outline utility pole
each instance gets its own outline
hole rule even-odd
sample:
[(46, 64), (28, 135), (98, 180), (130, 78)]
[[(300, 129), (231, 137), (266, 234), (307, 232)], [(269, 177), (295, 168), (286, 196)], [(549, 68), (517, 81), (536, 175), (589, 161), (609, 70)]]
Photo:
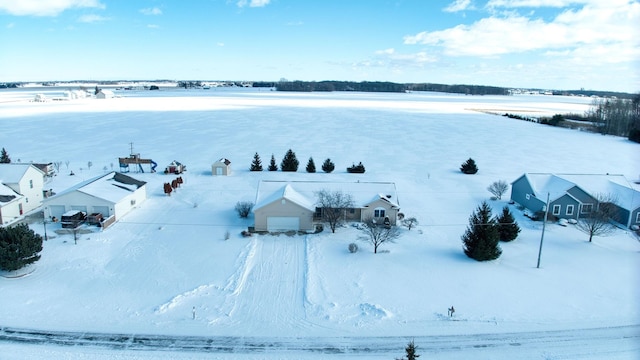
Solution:
[(44, 209), (43, 211), (43, 217), (44, 235), (44, 240), (46, 241), (48, 240), (47, 231), (47, 225), (46, 227), (47, 221), (45, 211)]
[(542, 249), (544, 236), (545, 232), (545, 227), (547, 220), (549, 204), (549, 199), (550, 195), (548, 192), (547, 197), (547, 199), (545, 207), (545, 212), (543, 222), (542, 232), (540, 242), (538, 257), (537, 262), (537, 268), (541, 267), (540, 266), (541, 253)]

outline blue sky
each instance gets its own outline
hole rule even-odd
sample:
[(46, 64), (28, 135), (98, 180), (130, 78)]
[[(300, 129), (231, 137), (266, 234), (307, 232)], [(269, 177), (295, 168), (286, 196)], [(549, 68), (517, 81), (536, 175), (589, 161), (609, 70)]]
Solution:
[(185, 80), (329, 80), (423, 82), (554, 89), (588, 89), (640, 92), (640, 1), (634, 0), (188, 0), (0, 0), (0, 82), (19, 81), (154, 79)]

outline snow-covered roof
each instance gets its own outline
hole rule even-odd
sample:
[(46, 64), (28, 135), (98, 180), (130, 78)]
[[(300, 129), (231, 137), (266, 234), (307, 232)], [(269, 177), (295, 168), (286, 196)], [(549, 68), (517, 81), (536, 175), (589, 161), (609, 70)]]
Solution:
[(289, 194), (289, 200), (294, 202), (309, 209), (314, 210), (317, 199), (316, 193), (321, 190), (326, 190), (332, 192), (339, 191), (351, 195), (356, 207), (362, 208), (376, 201), (381, 200), (385, 201), (396, 207), (399, 207), (396, 190), (395, 183), (391, 182), (334, 182), (312, 181), (276, 181), (262, 180), (259, 185), (254, 209), (260, 208)]
[(220, 159), (213, 164), (216, 164), (221, 163), (228, 166), (231, 163), (230, 160), (229, 160), (225, 158), (222, 158)]
[(546, 199), (548, 193), (551, 201), (552, 201), (566, 194), (569, 189), (577, 185), (553, 174), (537, 173), (528, 173), (524, 175), (528, 178), (534, 194), (539, 199)]
[(576, 186), (595, 197), (599, 195), (610, 196), (616, 200), (617, 205), (623, 208), (631, 210), (640, 207), (640, 189), (632, 183), (627, 180), (623, 175), (611, 174), (559, 174), (537, 173), (527, 173), (525, 175), (533, 189), (534, 195), (540, 199), (545, 199), (548, 192), (551, 201), (552, 201), (566, 194), (569, 189)]
[(622, 175), (616, 174), (560, 174), (561, 177), (576, 184), (591, 195), (595, 197), (599, 195), (612, 198), (618, 206), (630, 210), (640, 207), (640, 189)]
[[(0, 183), (7, 184), (15, 184), (19, 182), (24, 176), (27, 171), (33, 164), (16, 164), (11, 163), (7, 164), (0, 164)], [(34, 166), (33, 167), (44, 175), (44, 174), (41, 170)]]
[(12, 201), (18, 197), (22, 196), (9, 187), (5, 185), (0, 183), (0, 202), (5, 203)]
[(113, 203), (116, 203), (142, 186), (146, 184), (146, 182), (137, 180), (121, 173), (113, 172), (108, 173), (80, 183), (60, 193), (51, 198), (56, 198), (72, 192), (76, 191), (98, 198), (106, 200)]

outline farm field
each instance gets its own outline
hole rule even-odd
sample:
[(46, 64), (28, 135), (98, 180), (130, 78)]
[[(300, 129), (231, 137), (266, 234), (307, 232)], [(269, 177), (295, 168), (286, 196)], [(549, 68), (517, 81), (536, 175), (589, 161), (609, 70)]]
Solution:
[[(507, 113), (535, 116), (585, 112), (589, 107), (589, 98), (549, 96), (465, 96), (435, 93), (380, 94), (374, 93), (289, 93), (252, 89), (186, 90), (163, 88), (159, 91), (122, 91), (116, 99), (30, 102), (38, 91), (55, 97), (51, 89), (0, 90), (0, 143), (15, 162), (62, 162), (60, 173), (44, 186), (57, 192), (118, 167), (118, 158), (133, 152), (157, 162), (160, 169), (174, 160), (187, 164), (183, 186), (167, 197), (161, 185), (174, 175), (146, 172), (128, 174), (147, 183), (148, 199), (106, 231), (83, 234), (75, 246), (72, 235), (55, 234), (57, 224), (46, 224), (49, 235), (40, 260), (20, 277), (0, 276), (0, 352), (9, 359), (44, 358), (200, 359), (398, 358), (412, 338), (425, 358), (502, 358), (637, 359), (640, 318), (640, 241), (625, 229), (587, 243), (588, 236), (572, 226), (546, 225), (540, 269), (536, 267), (542, 224), (528, 219), (515, 206), (509, 205), (523, 231), (514, 242), (503, 244), (500, 259), (482, 264), (464, 256), (461, 239), (472, 211), (486, 199), (497, 214), (508, 202), (508, 195), (492, 202), (487, 187), (495, 180), (513, 181), (525, 172), (623, 174), (630, 180), (640, 180), (639, 145), (620, 138), (520, 121), (487, 113)], [(417, 218), (420, 224), (374, 254), (371, 246), (358, 240), (361, 231), (350, 225), (317, 234), (240, 236), (253, 220), (239, 218), (233, 208), (238, 201), (254, 201), (259, 180), (394, 181), (402, 213)], [(152, 347), (86, 345), (70, 347), (43, 342), (2, 341), (13, 328), (55, 332), (167, 336), (164, 345)], [(272, 153), (279, 162), (289, 148), (295, 152), (301, 164), (297, 173), (248, 171), (256, 151), (266, 169)], [(227, 353), (170, 349), (171, 340), (193, 337), (226, 339)], [(310, 156), (318, 166), (329, 157), (337, 165), (333, 174), (303, 172)], [(211, 164), (223, 156), (231, 160), (231, 176), (211, 176)], [(476, 175), (463, 175), (458, 167), (472, 157), (480, 169)], [(250, 351), (238, 344), (238, 338), (268, 344)], [(345, 168), (361, 161), (366, 167), (365, 174), (348, 174)], [(34, 222), (31, 228), (42, 235), (43, 222)], [(347, 246), (356, 241), (360, 250), (350, 254)], [(551, 334), (566, 336), (567, 342), (556, 342)], [(447, 316), (447, 307), (457, 308), (453, 318)], [(370, 353), (352, 349), (371, 348)]]

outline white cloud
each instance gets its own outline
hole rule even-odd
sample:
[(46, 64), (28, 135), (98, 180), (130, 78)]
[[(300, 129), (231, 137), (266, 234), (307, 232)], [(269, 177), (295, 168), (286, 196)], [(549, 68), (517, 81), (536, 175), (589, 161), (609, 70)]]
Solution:
[(245, 6), (254, 7), (263, 7), (269, 4), (271, 0), (241, 0), (237, 1), (237, 6), (240, 7), (247, 7)]
[(92, 14), (85, 14), (87, 15), (83, 15), (78, 18), (78, 22), (87, 23), (92, 23), (101, 22), (109, 20), (109, 18), (98, 15)]
[(148, 23), (147, 28), (154, 29), (156, 29), (160, 27), (159, 25), (155, 24), (149, 24)]
[(0, 10), (16, 16), (56, 16), (66, 10), (76, 8), (92, 8), (103, 9), (106, 7), (97, 0), (0, 0)]
[(463, 11), (469, 8), (471, 1), (469, 0), (456, 0), (450, 4), (445, 8), (444, 7), (443, 11), (448, 12), (456, 12)]
[[(445, 54), (453, 56), (493, 56), (512, 53), (519, 53), (537, 50), (558, 51), (577, 48), (590, 49), (620, 45), (632, 48), (639, 46), (634, 34), (640, 19), (640, 3), (635, 2), (627, 3), (626, 6), (608, 6), (604, 4), (596, 6), (587, 5), (577, 10), (567, 10), (560, 13), (556, 18), (549, 22), (539, 19), (532, 19), (521, 15), (495, 16), (484, 18), (472, 24), (458, 26), (438, 31), (424, 32), (404, 37), (404, 44), (421, 44), (441, 48)], [(541, 2), (550, 2), (553, 0), (527, 0)]]
[(157, 7), (152, 7), (154, 8), (144, 8), (139, 10), (139, 12), (145, 15), (160, 15), (162, 14), (162, 10)]

